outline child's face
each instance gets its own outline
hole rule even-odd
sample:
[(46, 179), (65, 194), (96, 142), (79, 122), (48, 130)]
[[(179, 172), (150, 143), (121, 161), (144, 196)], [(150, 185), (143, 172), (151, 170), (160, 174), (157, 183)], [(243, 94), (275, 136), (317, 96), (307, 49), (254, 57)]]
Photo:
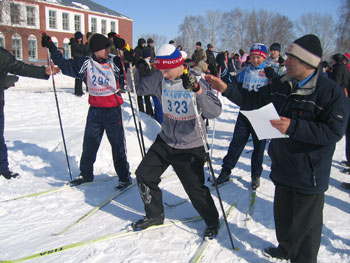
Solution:
[(252, 54), (250, 57), (251, 63), (256, 67), (261, 65), (265, 60), (262, 56), (256, 54)]
[(183, 73), (184, 69), (183, 65), (182, 65), (175, 68), (169, 69), (160, 69), (163, 75), (163, 77), (169, 80), (174, 80), (181, 76)]
[(94, 52), (95, 57), (99, 59), (107, 59), (109, 56), (110, 50), (109, 46), (108, 48), (104, 49)]

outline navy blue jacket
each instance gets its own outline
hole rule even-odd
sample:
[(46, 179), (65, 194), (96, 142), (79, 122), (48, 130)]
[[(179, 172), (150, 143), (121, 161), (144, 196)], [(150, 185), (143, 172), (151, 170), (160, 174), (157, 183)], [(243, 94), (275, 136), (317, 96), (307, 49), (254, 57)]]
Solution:
[(319, 194), (325, 192), (328, 188), (332, 158), (336, 144), (342, 137), (345, 131), (349, 114), (345, 96), (343, 90), (333, 81), (319, 73), (319, 68), (314, 76), (302, 87), (292, 88), (292, 80), (286, 75), (273, 79), (271, 84), (260, 88), (258, 92), (248, 92), (244, 89), (230, 84), (223, 95), (238, 105), (250, 110), (259, 108), (272, 102), (280, 116), (290, 118), (291, 122), (287, 132), (288, 138), (272, 139), (268, 151), (272, 161), (270, 176), (275, 185), (284, 186), (304, 194)]

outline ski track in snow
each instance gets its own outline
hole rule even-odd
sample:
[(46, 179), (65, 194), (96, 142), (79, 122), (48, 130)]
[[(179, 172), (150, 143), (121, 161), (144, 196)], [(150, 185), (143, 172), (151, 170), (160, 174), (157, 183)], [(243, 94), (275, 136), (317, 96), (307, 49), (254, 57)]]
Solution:
[[(144, 215), (143, 205), (140, 198), (137, 187), (133, 187), (61, 236), (54, 235), (74, 222), (113, 193), (118, 178), (78, 188), (71, 188), (48, 194), (0, 203), (0, 261), (16, 259), (77, 242), (89, 240), (122, 231), (131, 223)], [(0, 177), (1, 200), (9, 199), (55, 188), (64, 185), (69, 179), (51, 80), (45, 81), (21, 77), (15, 88), (11, 88), (5, 92), (5, 137), (8, 148), (10, 166), (12, 170), (20, 173), (20, 177), (10, 180)], [(250, 194), (250, 161), (252, 142), (248, 143), (237, 165), (231, 174), (243, 177), (219, 188), (225, 209), (236, 201), (236, 207), (228, 219), (234, 243), (241, 250), (233, 252), (224, 223), (217, 237), (210, 243), (200, 262), (276, 262), (265, 257), (262, 252), (263, 248), (277, 244), (275, 236), (272, 206), (274, 187), (269, 177), (270, 161), (265, 150), (264, 169), (260, 186), (257, 191), (253, 216), (248, 222), (244, 221), (249, 210)], [(206, 224), (201, 220), (134, 234), (126, 237), (113, 238), (26, 261), (28, 262), (189, 262), (200, 243)], [(339, 161), (344, 159), (344, 139), (337, 143), (329, 189), (326, 193), (324, 213), (324, 225), (318, 259), (320, 263), (332, 262), (337, 263), (350, 262), (349, 193), (340, 187), (342, 181), (350, 182), (350, 176), (341, 173)], [(79, 163), (82, 147), (83, 136), (88, 107), (87, 94), (80, 98), (73, 95), (74, 80), (58, 74), (55, 78), (60, 109), (71, 169), (73, 178), (79, 174)], [(217, 120), (213, 152), (213, 166), (216, 176), (220, 173), (222, 159), (225, 155), (231, 139), (236, 117), (239, 109), (225, 98), (220, 97), (223, 103), (223, 111)], [(132, 171), (135, 171), (141, 159), (139, 148), (127, 94), (123, 94), (124, 101), (123, 112), (129, 164)], [(104, 134), (94, 167), (95, 180), (115, 175), (109, 142)], [(175, 203), (188, 198), (176, 175), (162, 179), (163, 201)], [(187, 218), (198, 215), (189, 201), (174, 208), (165, 207), (166, 220)], [(146, 148), (149, 148), (161, 127), (151, 118), (141, 113)], [(220, 214), (221, 212), (216, 191), (212, 190), (212, 194)], [(170, 167), (163, 175), (169, 175), (174, 172)], [(209, 125), (208, 140), (211, 144), (211, 130)], [(205, 166), (206, 177), (210, 176), (207, 166)]]

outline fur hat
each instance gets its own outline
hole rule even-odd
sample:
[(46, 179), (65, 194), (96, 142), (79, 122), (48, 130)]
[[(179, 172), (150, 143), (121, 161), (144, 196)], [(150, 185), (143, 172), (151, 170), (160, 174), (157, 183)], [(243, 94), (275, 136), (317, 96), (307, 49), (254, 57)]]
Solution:
[(94, 34), (90, 39), (89, 43), (91, 51), (94, 52), (96, 52), (100, 50), (105, 49), (111, 46), (112, 44), (110, 40), (108, 38), (101, 34)]
[(165, 44), (160, 47), (160, 48), (157, 53), (157, 55), (154, 62), (157, 69), (170, 69), (175, 68), (183, 64), (184, 60), (181, 53), (180, 52), (174, 45), (169, 44)]
[(257, 43), (253, 45), (250, 50), (250, 56), (254, 54), (259, 55), (263, 57), (265, 60), (267, 57), (267, 49), (265, 45), (260, 43)]
[(79, 31), (77, 31), (74, 35), (74, 37), (76, 40), (81, 39), (83, 38), (83, 34)]
[(201, 46), (202, 45), (201, 42), (197, 42), (196, 45)]
[(289, 55), (293, 56), (297, 58), (301, 61), (309, 65), (314, 68), (317, 68), (321, 60), (323, 52), (322, 49), (321, 43), (318, 37), (312, 34), (308, 34), (296, 40), (290, 45), (286, 54)]

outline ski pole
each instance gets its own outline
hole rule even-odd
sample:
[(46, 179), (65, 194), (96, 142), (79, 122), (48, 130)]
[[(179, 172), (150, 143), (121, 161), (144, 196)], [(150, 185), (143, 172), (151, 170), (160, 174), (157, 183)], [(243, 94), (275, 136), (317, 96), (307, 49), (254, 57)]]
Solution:
[(50, 69), (50, 73), (52, 80), (52, 82), (54, 93), (56, 104), (58, 115), (60, 127), (63, 143), (66, 157), (67, 165), (70, 178), (72, 181), (72, 177), (71, 170), (69, 160), (67, 150), (64, 133), (62, 124), (61, 117), (57, 95), (54, 78), (52, 70), (50, 63), (51, 59), (50, 53), (48, 47), (47, 49), (48, 65)]
[[(213, 122), (214, 122), (213, 125), (212, 139), (211, 143), (211, 147), (210, 158), (212, 158), (213, 154), (213, 148), (214, 144), (215, 132), (216, 131), (215, 127), (216, 121), (216, 117)], [(220, 79), (221, 77), (221, 67), (219, 67), (219, 69), (218, 74), (217, 74)], [(216, 95), (217, 93), (217, 97), (219, 97), (219, 93), (217, 90)]]
[(138, 118), (138, 122), (140, 131), (142, 145), (144, 153), (144, 154), (146, 153), (145, 149), (145, 145), (144, 143), (142, 127), (141, 123), (140, 112), (138, 107), (137, 98), (136, 89), (134, 79), (132, 68), (132, 63), (128, 64), (130, 65), (131, 81), (132, 86), (134, 93), (134, 98), (136, 106), (136, 110)]
[[(134, 109), (131, 96), (129, 90), (127, 90), (129, 100), (131, 109), (134, 122), (135, 129), (137, 134), (137, 137), (140, 149), (141, 157), (143, 158), (145, 154), (144, 155), (143, 149), (141, 145), (141, 143), (139, 131), (137, 126), (136, 119), (134, 111)], [(119, 49), (117, 49), (118, 51), (119, 57), (120, 57), (123, 70), (125, 80), (127, 81), (127, 76), (125, 70), (124, 64), (121, 53)]]
[(201, 122), (196, 104), (196, 103), (193, 92), (191, 89), (190, 93), (193, 106), (195, 114), (199, 129), (200, 135), (202, 140), (206, 155), (207, 161), (208, 161), (211, 173), (214, 183), (215, 187), (218, 197), (220, 205), (223, 215), (225, 223), (229, 236), (231, 244), (233, 250), (237, 250), (236, 249), (234, 245), (230, 229), (228, 224), (226, 215), (223, 206), (221, 197), (217, 184), (213, 169), (211, 159), (210, 157), (206, 138), (205, 138)]

